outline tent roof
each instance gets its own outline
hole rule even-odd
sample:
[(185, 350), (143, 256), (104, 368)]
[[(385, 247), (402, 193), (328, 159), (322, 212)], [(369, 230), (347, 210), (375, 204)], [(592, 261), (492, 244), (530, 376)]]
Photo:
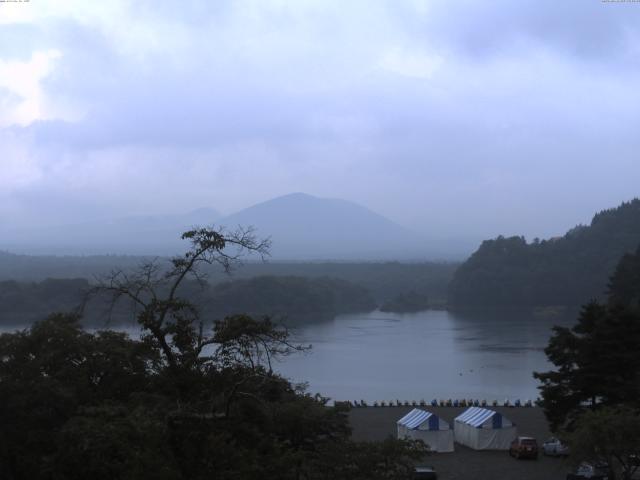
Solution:
[(456, 416), (455, 421), (461, 422), (470, 425), (474, 427), (479, 427), (484, 424), (487, 420), (491, 418), (495, 415), (501, 415), (495, 411), (479, 407), (470, 407), (457, 417)]
[(430, 417), (435, 416), (433, 413), (419, 409), (414, 408), (406, 415), (397, 421), (397, 424), (404, 426), (410, 429), (417, 428), (425, 422), (429, 420)]

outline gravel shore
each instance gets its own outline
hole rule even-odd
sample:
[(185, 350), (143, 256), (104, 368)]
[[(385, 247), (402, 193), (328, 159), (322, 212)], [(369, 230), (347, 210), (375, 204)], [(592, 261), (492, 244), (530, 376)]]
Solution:
[[(456, 443), (454, 453), (435, 453), (430, 455), (424, 463), (435, 467), (441, 480), (539, 480), (563, 480), (571, 469), (571, 458), (565, 459), (546, 457), (541, 453), (538, 460), (515, 460), (505, 451), (475, 451)], [(391, 435), (396, 436), (396, 421), (415, 407), (377, 407), (353, 408), (349, 415), (353, 440), (382, 440)], [(551, 436), (545, 417), (541, 409), (536, 407), (527, 408), (487, 407), (499, 412), (516, 424), (518, 435), (531, 436), (537, 439), (541, 451), (544, 440)], [(428, 407), (418, 407), (432, 412), (453, 425), (453, 419), (466, 409), (458, 407)]]

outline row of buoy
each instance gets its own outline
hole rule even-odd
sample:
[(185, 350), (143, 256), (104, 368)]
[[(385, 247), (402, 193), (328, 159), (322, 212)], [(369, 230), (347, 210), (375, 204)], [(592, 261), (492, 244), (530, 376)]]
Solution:
[(490, 405), (494, 407), (502, 406), (505, 407), (533, 407), (534, 403), (530, 399), (523, 402), (519, 399), (512, 402), (506, 398), (502, 403), (495, 400), (489, 403), (485, 400), (471, 399), (464, 399), (460, 400), (456, 399), (439, 400), (435, 399), (428, 403), (423, 399), (418, 402), (414, 400), (410, 402), (405, 400), (404, 402), (397, 400), (388, 402), (384, 401), (378, 402), (377, 400), (370, 405), (364, 400), (357, 401), (346, 401), (351, 407), (381, 407), (420, 406), (424, 407), (428, 406), (437, 407), (486, 407)]

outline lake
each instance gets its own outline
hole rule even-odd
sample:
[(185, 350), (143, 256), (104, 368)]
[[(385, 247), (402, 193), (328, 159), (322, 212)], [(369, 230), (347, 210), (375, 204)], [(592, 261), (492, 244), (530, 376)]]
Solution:
[(309, 353), (291, 356), (279, 363), (275, 369), (294, 382), (308, 381), (310, 393), (318, 392), (335, 400), (395, 401), (457, 398), (497, 400), (534, 399), (538, 397), (537, 382), (532, 376), (532, 371), (545, 371), (551, 368), (543, 351), (551, 334), (551, 327), (556, 324), (568, 326), (575, 323), (576, 311), (550, 315), (537, 315), (523, 311), (477, 311), (461, 313), (430, 310), (411, 314), (396, 314), (377, 311), (365, 314), (340, 315), (331, 321), (303, 326), (296, 329), (293, 336), (296, 341), (314, 345)]
[[(554, 312), (535, 315), (530, 311), (514, 310), (478, 310), (462, 312), (429, 310), (410, 314), (375, 312), (337, 316), (333, 320), (305, 324), (291, 331), (294, 341), (314, 346), (309, 353), (292, 355), (275, 364), (275, 369), (294, 382), (308, 382), (310, 393), (319, 393), (335, 400), (404, 401), (458, 398), (496, 400), (534, 399), (538, 396), (537, 383), (532, 376), (532, 371), (544, 371), (551, 368), (543, 351), (551, 334), (551, 327), (556, 324), (569, 326), (575, 323), (576, 311)], [(140, 335), (138, 327), (115, 327), (126, 331), (133, 337)], [(0, 331), (13, 331), (16, 327), (4, 326)]]

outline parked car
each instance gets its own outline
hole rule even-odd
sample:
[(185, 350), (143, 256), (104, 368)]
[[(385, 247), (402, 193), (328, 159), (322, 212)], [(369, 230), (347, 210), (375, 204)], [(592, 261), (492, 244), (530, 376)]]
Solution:
[(550, 456), (560, 456), (565, 457), (569, 455), (569, 449), (568, 445), (564, 444), (559, 438), (552, 437), (543, 443), (543, 454)]
[(583, 462), (578, 467), (575, 473), (571, 473), (566, 476), (566, 480), (581, 480), (585, 479), (596, 480), (608, 480), (609, 476), (609, 467), (607, 463), (600, 463), (594, 464)]
[(437, 474), (433, 466), (416, 466), (414, 473), (414, 480), (437, 480)]
[(537, 443), (535, 438), (529, 437), (520, 436), (515, 438), (510, 445), (509, 454), (514, 457), (519, 459), (524, 458), (538, 459), (538, 448)]

